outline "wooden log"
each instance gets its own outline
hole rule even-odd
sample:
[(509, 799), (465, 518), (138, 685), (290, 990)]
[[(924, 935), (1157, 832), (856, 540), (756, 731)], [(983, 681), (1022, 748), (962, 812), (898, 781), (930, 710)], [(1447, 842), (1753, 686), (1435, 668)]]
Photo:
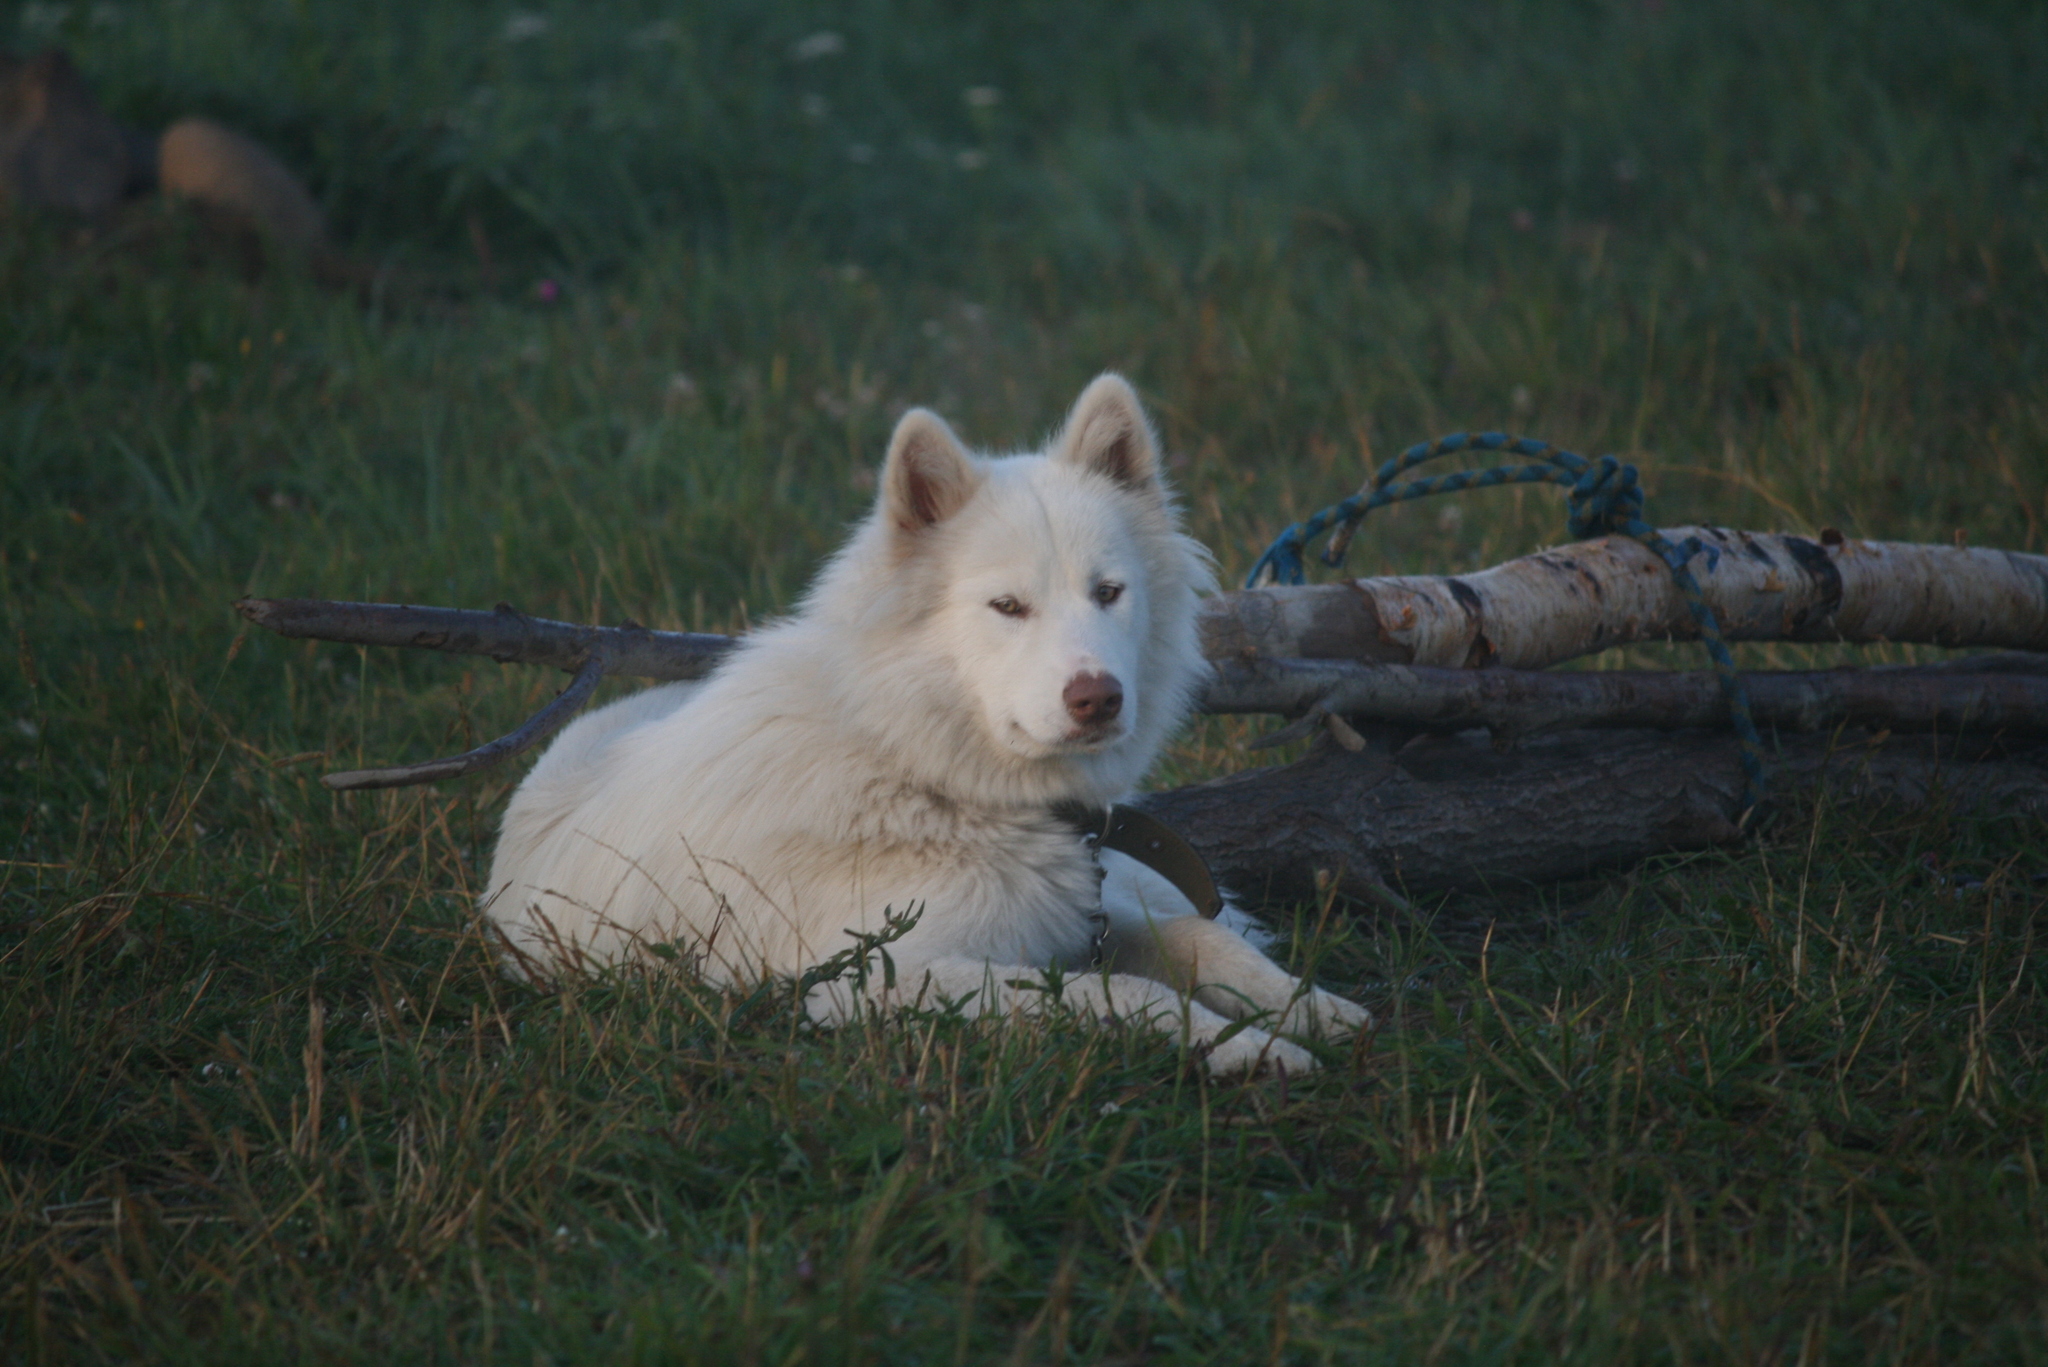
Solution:
[[(1276, 586), (1219, 595), (1205, 603), (1201, 620), (1205, 653), (1212, 659), (1313, 658), (1463, 668), (1486, 666), (1537, 669), (1623, 643), (1697, 637), (1690, 614), (1664, 563), (1632, 538), (1605, 537), (1559, 547), (1465, 576), (1394, 576), (1311, 586)], [(2008, 551), (1783, 535), (1684, 526), (1661, 533), (1675, 544), (1696, 537), (1708, 550), (1689, 564), (1727, 640), (1888, 642), (2048, 651), (2048, 557)]]
[[(1392, 756), (1373, 748), (1354, 753), (1329, 745), (1293, 765), (1261, 769), (1139, 798), (1136, 804), (1173, 827), (1206, 858), (1220, 883), (1247, 905), (1296, 906), (1329, 888), (1374, 903), (1451, 891), (1495, 889), (1560, 880), (1659, 854), (1731, 844), (1740, 834), (1730, 819), (1744, 787), (1734, 745), (1725, 737), (1694, 733), (1581, 732), (1552, 737), (1504, 753), (1471, 736), (1419, 740)], [(1843, 800), (1920, 806), (1937, 801), (2008, 815), (2048, 817), (2048, 750), (2013, 753), (1924, 736), (1883, 741), (1810, 737), (1785, 740), (1771, 756), (1769, 778), (1774, 799), (1825, 788)]]

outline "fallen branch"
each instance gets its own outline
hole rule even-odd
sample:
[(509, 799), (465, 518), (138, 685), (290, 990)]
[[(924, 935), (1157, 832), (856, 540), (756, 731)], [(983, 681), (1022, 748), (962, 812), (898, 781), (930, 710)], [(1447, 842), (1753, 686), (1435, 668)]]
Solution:
[(460, 755), (403, 766), (339, 772), (323, 776), (322, 783), (333, 790), (354, 790), (420, 785), (474, 773), (528, 749), (561, 728), (585, 706), (605, 674), (601, 660), (594, 656), (581, 667), (568, 687), (513, 732)]
[(491, 611), (311, 600), (242, 599), (234, 605), (244, 618), (283, 636), (361, 645), (402, 646), (489, 657), (499, 662), (547, 665), (576, 671), (570, 686), (513, 732), (459, 755), (411, 765), (340, 772), (323, 776), (322, 783), (333, 790), (358, 790), (423, 784), (479, 772), (541, 743), (575, 716), (607, 675), (674, 680), (702, 677), (734, 644), (733, 637), (654, 631), (633, 623), (617, 628), (582, 626), (529, 617), (504, 604)]
[[(1270, 744), (1309, 735), (1332, 716), (1438, 733), (1485, 726), (1499, 737), (1578, 728), (1719, 726), (1725, 709), (1712, 675), (1632, 671), (1553, 673), (1499, 668), (1479, 670), (1258, 657), (1222, 662), (1197, 705), (1206, 713), (1278, 713), (1298, 720), (1260, 742)], [(338, 790), (402, 786), (473, 774), (538, 744), (573, 717), (606, 676), (678, 680), (702, 677), (734, 646), (735, 637), (576, 625), (528, 616), (503, 605), (492, 611), (302, 600), (244, 599), (235, 606), (248, 620), (288, 637), (364, 645), (412, 647), (578, 671), (571, 686), (513, 733), (458, 756), (418, 764), (331, 774), (321, 781)], [(1758, 724), (1803, 732), (1851, 723), (1905, 730), (2048, 732), (2048, 657), (2008, 655), (1928, 667), (1745, 675)]]
[[(1306, 735), (1326, 715), (1437, 733), (1485, 726), (1499, 739), (1567, 729), (1722, 727), (1727, 704), (1714, 675), (1705, 672), (1469, 670), (1317, 660), (1259, 659), (1221, 664), (1202, 694), (1200, 709), (1210, 713), (1281, 713), (1301, 720), (1268, 740)], [(1892, 729), (2048, 734), (2048, 655), (2009, 654), (1952, 661), (1939, 666), (1745, 673), (1741, 675), (1757, 725), (1809, 732), (1849, 724)]]
[(244, 598), (234, 606), (245, 619), (285, 637), (361, 645), (416, 648), (487, 657), (501, 663), (544, 665), (575, 672), (594, 657), (603, 657), (606, 674), (674, 681), (702, 677), (735, 643), (736, 638), (720, 635), (657, 631), (630, 622), (618, 628), (578, 625), (529, 616), (503, 603), (491, 611), (320, 600)]
[[(1298, 905), (1331, 888), (1360, 900), (1401, 905), (1390, 887), (1410, 896), (1548, 882), (1659, 854), (1731, 844), (1740, 834), (1729, 818), (1744, 787), (1734, 745), (1721, 735), (1609, 732), (1554, 736), (1505, 753), (1471, 736), (1423, 739), (1391, 756), (1374, 748), (1354, 753), (1329, 745), (1293, 765), (1256, 770), (1140, 798), (1135, 804), (1169, 824), (1205, 857), (1220, 882), (1248, 904)], [(1916, 807), (1939, 801), (2005, 815), (2048, 816), (2048, 751), (2006, 756), (1994, 748), (1923, 737), (1889, 739), (1785, 738), (1770, 757), (1769, 781), (1776, 796), (1824, 789), (1840, 800)]]

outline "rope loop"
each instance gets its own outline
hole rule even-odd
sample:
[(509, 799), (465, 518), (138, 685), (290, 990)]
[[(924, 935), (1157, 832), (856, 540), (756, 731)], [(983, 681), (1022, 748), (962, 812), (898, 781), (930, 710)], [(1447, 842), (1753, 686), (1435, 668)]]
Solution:
[(1614, 455), (1603, 455), (1584, 470), (1572, 485), (1567, 503), (1568, 528), (1573, 538), (1582, 539), (1617, 533), (1631, 533), (1632, 526), (1642, 526), (1646, 500), (1635, 465), (1621, 462)]
[[(1667, 565), (1696, 625), (1714, 667), (1740, 748), (1746, 784), (1740, 821), (1746, 823), (1764, 799), (1765, 783), (1761, 745), (1738, 673), (1715, 618), (1688, 564), (1704, 554), (1710, 574), (1718, 564), (1719, 550), (1691, 538), (1675, 546), (1646, 521), (1646, 498), (1637, 468), (1609, 453), (1594, 460), (1534, 439), (1493, 432), (1459, 433), (1415, 445), (1382, 465), (1358, 492), (1284, 529), (1259, 558), (1245, 580), (1247, 590), (1274, 583), (1298, 586), (1305, 578), (1304, 552), (1313, 539), (1335, 528), (1320, 560), (1332, 567), (1341, 566), (1353, 534), (1368, 512), (1388, 504), (1446, 493), (1511, 484), (1550, 483), (1567, 488), (1567, 527), (1574, 540), (1620, 534), (1641, 543)], [(1397, 476), (1440, 457), (1466, 451), (1507, 454), (1527, 462), (1396, 482)]]

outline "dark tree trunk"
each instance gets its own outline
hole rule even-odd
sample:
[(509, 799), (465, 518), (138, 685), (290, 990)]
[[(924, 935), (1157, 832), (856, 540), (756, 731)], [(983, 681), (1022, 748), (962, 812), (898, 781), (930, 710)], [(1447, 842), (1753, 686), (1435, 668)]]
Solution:
[[(1302, 761), (1145, 796), (1137, 804), (1174, 827), (1205, 856), (1220, 882), (1247, 905), (1296, 903), (1313, 898), (1333, 880), (1341, 893), (1368, 900), (1555, 881), (1660, 853), (1708, 848), (1738, 838), (1732, 817), (1743, 787), (1733, 741), (1708, 732), (1566, 732), (1502, 753), (1474, 735), (1418, 739), (1393, 756), (1373, 747), (1354, 754), (1327, 742)], [(1935, 801), (2037, 818), (2048, 816), (2048, 749), (2007, 752), (1989, 742), (1959, 744), (1930, 737), (1852, 738), (1782, 737), (1769, 772), (1774, 801), (1823, 787), (1842, 797), (1919, 806)]]

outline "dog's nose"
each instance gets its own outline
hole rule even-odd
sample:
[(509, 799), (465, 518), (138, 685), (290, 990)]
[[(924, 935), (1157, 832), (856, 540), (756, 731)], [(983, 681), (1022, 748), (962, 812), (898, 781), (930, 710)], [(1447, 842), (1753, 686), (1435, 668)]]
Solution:
[(1085, 726), (1101, 726), (1115, 719), (1121, 710), (1123, 695), (1121, 683), (1115, 676), (1104, 672), (1076, 674), (1063, 689), (1063, 702), (1074, 721)]

